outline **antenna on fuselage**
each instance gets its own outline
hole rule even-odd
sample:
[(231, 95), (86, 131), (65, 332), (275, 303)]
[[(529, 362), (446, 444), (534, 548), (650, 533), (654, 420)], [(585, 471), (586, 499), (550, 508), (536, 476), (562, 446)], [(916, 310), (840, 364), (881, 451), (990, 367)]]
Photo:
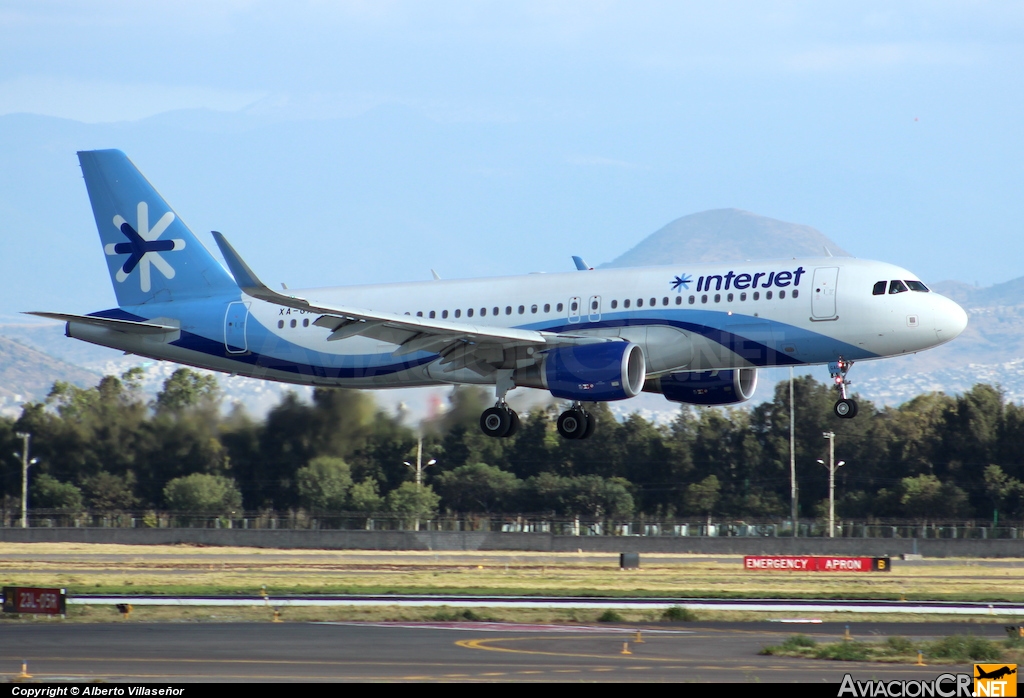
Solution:
[(441, 278), (437, 272), (433, 269), (430, 269), (433, 279), (433, 280), (437, 281), (441, 280)]
[(830, 258), (834, 256), (827, 246), (823, 246), (824, 250), (826, 254)]

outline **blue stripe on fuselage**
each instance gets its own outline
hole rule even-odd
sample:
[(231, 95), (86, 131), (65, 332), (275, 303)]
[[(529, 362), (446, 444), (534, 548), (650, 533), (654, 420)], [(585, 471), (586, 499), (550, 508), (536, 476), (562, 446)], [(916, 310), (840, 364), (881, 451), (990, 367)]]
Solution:
[[(605, 313), (600, 321), (590, 322), (584, 315), (577, 324), (566, 321), (530, 323), (519, 328), (559, 333), (617, 327), (669, 326), (704, 337), (737, 354), (754, 366), (763, 367), (821, 363), (834, 360), (838, 353), (850, 360), (873, 358), (877, 355), (831, 337), (783, 323), (755, 317), (700, 310), (652, 310), (639, 316), (633, 313)], [(246, 331), (248, 346), (262, 349), (242, 354), (228, 352), (223, 341), (224, 303), (195, 303), (194, 313), (176, 313), (190, 319), (173, 346), (266, 369), (306, 376), (326, 378), (363, 378), (393, 374), (430, 363), (437, 359), (437, 354), (421, 352), (396, 362), (391, 352), (374, 354), (336, 354), (303, 347), (267, 329), (249, 315)], [(785, 340), (774, 340), (773, 345), (799, 345), (798, 359), (763, 343), (728, 330), (727, 325), (754, 324)], [(139, 321), (151, 319), (120, 308), (91, 313), (96, 316)], [(689, 321), (675, 319), (684, 312)], [(156, 306), (144, 308), (151, 313)]]

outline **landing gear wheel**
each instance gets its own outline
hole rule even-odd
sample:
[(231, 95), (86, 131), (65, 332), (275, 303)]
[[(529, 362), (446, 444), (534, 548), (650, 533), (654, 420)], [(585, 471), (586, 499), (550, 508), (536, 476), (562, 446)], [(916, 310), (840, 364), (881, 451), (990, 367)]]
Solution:
[(571, 409), (562, 413), (557, 420), (557, 428), (560, 435), (567, 439), (578, 439), (583, 437), (587, 430), (589, 420), (585, 412), (575, 409)]
[(856, 416), (858, 410), (856, 402), (852, 399), (844, 398), (836, 402), (834, 406), (834, 412), (839, 418), (850, 419)]
[(507, 436), (512, 426), (512, 411), (501, 407), (493, 407), (484, 411), (480, 420), (480, 426), (483, 433), (488, 436), (495, 438), (501, 438)]
[(587, 423), (584, 433), (578, 438), (583, 439), (588, 439), (594, 432), (596, 424), (596, 419), (589, 413), (584, 412)]
[(507, 409), (510, 417), (510, 426), (508, 432), (504, 436), (505, 438), (509, 438), (516, 434), (520, 427), (520, 420), (517, 413), (513, 410)]

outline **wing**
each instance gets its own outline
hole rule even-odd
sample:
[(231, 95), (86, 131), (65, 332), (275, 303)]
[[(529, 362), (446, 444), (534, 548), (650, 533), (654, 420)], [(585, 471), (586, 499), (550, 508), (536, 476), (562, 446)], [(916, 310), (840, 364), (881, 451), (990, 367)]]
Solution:
[(561, 346), (620, 340), (610, 337), (565, 334), (454, 322), (345, 306), (330, 305), (292, 295), (282, 294), (267, 287), (253, 272), (221, 233), (213, 231), (213, 235), (240, 289), (249, 296), (274, 304), (321, 314), (314, 324), (332, 331), (327, 341), (335, 341), (358, 335), (397, 345), (393, 355), (399, 356), (424, 351), (441, 354), (446, 371), (469, 368), (486, 374), (509, 362), (508, 351), (522, 348), (547, 349)]

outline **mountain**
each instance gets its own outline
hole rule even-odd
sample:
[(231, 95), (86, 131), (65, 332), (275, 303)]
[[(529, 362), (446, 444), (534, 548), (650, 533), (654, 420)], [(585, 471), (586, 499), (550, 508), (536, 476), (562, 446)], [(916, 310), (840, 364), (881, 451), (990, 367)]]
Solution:
[(21, 411), (20, 405), (26, 401), (39, 401), (46, 397), (55, 381), (64, 381), (84, 387), (95, 385), (100, 378), (100, 374), (55, 358), (12, 339), (0, 336), (0, 414), (17, 417)]
[(727, 208), (700, 212), (676, 219), (650, 235), (630, 250), (605, 265), (601, 268), (649, 266), (676, 263), (707, 263), (759, 259), (827, 256), (827, 251), (836, 256), (852, 256), (837, 244), (812, 227), (777, 220), (734, 208)]

